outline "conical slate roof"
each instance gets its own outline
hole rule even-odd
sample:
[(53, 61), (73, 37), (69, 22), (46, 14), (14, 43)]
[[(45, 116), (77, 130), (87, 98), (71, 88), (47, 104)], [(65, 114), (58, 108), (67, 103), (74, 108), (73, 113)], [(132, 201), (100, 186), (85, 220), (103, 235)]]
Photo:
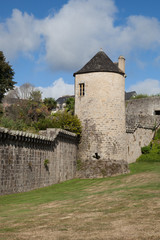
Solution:
[(78, 71), (73, 74), (73, 76), (77, 75), (78, 74), (88, 73), (95, 72), (111, 72), (118, 73), (124, 75), (124, 72), (119, 69), (117, 65), (113, 63), (111, 59), (101, 50), (82, 68)]

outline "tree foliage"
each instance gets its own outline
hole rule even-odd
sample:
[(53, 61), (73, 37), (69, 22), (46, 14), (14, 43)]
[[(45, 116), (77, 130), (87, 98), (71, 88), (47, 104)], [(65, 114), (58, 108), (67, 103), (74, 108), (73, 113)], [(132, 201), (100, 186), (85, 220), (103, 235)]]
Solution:
[(28, 99), (32, 96), (31, 95), (35, 88), (32, 84), (28, 83), (24, 83), (24, 84), (20, 86), (18, 90), (19, 94), (19, 97), (17, 98), (24, 99)]
[(42, 101), (38, 102), (39, 101), (29, 100), (19, 100), (19, 102), (10, 106), (6, 108), (5, 112), (5, 116), (9, 119), (11, 119), (15, 121), (20, 120), (21, 120), (26, 124), (29, 126), (32, 126), (32, 124), (42, 118), (44, 118), (49, 115), (49, 113), (47, 107), (44, 105)]
[(45, 118), (46, 119), (41, 119), (33, 125), (35, 126), (37, 130), (44, 130), (48, 128), (60, 128), (75, 133), (80, 136), (82, 130), (81, 123), (77, 116), (76, 115), (72, 115), (70, 112), (64, 111), (58, 111), (58, 112), (49, 117)]
[(67, 112), (69, 112), (73, 114), (74, 114), (75, 98), (73, 97), (69, 98), (68, 98), (66, 102), (66, 108)]
[(13, 81), (14, 76), (14, 72), (11, 66), (7, 61), (6, 63), (6, 60), (2, 51), (0, 51), (0, 102), (1, 102), (3, 98), (5, 93), (10, 90), (13, 89), (16, 82)]
[(23, 84), (19, 87), (17, 87), (14, 89), (9, 91), (5, 97), (5, 99), (13, 99), (11, 98), (20, 99), (27, 99), (31, 98), (32, 93), (35, 91), (37, 91), (33, 85), (29, 83), (25, 83)]
[(39, 90), (35, 90), (31, 92), (30, 95), (30, 100), (40, 102), (42, 101), (42, 94)]
[(56, 108), (57, 104), (56, 100), (55, 99), (50, 97), (51, 98), (45, 98), (43, 101), (44, 103), (47, 107), (49, 111), (50, 111), (55, 108)]

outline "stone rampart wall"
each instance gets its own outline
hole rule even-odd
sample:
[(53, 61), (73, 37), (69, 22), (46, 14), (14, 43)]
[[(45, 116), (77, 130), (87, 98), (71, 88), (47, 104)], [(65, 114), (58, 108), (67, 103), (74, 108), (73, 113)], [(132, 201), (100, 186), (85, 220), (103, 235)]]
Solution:
[(149, 144), (153, 138), (154, 134), (154, 130), (153, 132), (152, 129), (137, 128), (134, 132), (127, 132), (127, 143), (128, 141), (127, 148), (127, 159), (128, 163), (130, 163), (135, 162), (137, 158), (141, 155), (141, 147), (143, 147), (149, 145)]
[(126, 121), (127, 143), (127, 159), (128, 163), (135, 162), (137, 158), (141, 155), (141, 147), (146, 146), (150, 143), (154, 136), (155, 132), (156, 129), (159, 128), (160, 124), (160, 115), (154, 115), (157, 113), (154, 111), (160, 111), (160, 97), (156, 96), (158, 97), (151, 97), (139, 99), (134, 99), (126, 101)]
[(126, 114), (131, 115), (151, 115), (149, 116), (155, 115), (155, 111), (160, 111), (160, 96), (153, 96), (155, 97), (150, 97), (138, 99), (134, 99), (126, 101)]
[(126, 115), (126, 125), (127, 145), (127, 159), (128, 163), (130, 163), (135, 162), (137, 158), (141, 155), (141, 147), (147, 146), (152, 140), (154, 136), (155, 132), (156, 129), (159, 128), (160, 122), (160, 116), (140, 115)]
[[(70, 179), (74, 178), (76, 170), (77, 139), (75, 134), (63, 130), (57, 129), (48, 129), (40, 133), (43, 135), (38, 135), (17, 131), (9, 131), (8, 129), (0, 128), (0, 195), (27, 191), (38, 188), (51, 185), (60, 182)], [(50, 163), (45, 166), (45, 161), (46, 163), (48, 159)]]

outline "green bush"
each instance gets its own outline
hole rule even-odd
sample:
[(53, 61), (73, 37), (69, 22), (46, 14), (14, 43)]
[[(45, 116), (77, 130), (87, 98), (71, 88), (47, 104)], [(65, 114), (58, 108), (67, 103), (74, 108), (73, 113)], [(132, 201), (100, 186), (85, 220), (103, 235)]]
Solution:
[(37, 122), (39, 119), (43, 119), (47, 116), (49, 116), (49, 113), (47, 108), (42, 102), (38, 102), (31, 100), (21, 100), (18, 104), (14, 104), (6, 108), (5, 112), (5, 116), (15, 121), (20, 120), (22, 120), (26, 125), (31, 126), (33, 122)]
[(7, 117), (5, 117), (3, 116), (0, 121), (0, 126), (10, 129), (16, 130), (25, 131), (28, 127), (24, 122), (23, 120), (19, 120), (15, 121)]
[(76, 135), (80, 135), (82, 130), (81, 123), (77, 116), (76, 115), (72, 115), (72, 113), (65, 111), (62, 112), (60, 111), (49, 117), (44, 119), (40, 119), (37, 123), (34, 123), (34, 127), (38, 130), (44, 130), (48, 128), (59, 128), (78, 134)]
[(55, 99), (50, 97), (51, 98), (45, 98), (43, 101), (43, 102), (47, 107), (49, 111), (50, 111), (55, 108), (56, 108), (57, 104), (56, 100)]
[(160, 140), (160, 129), (158, 129), (155, 135), (154, 140)]
[(50, 160), (46, 159), (44, 161), (44, 167), (45, 167), (48, 172), (49, 170), (49, 165), (48, 167), (49, 161)]
[(155, 140), (153, 141), (148, 145), (150, 146), (144, 147), (142, 148), (143, 154), (137, 159), (138, 163), (139, 161), (142, 162), (160, 162), (160, 145), (159, 140)]
[(66, 107), (65, 107), (67, 112), (70, 112), (73, 116), (74, 112), (75, 102), (75, 98), (73, 97), (69, 98), (68, 98), (66, 102)]
[(160, 155), (158, 152), (156, 153), (143, 154), (136, 160), (139, 162), (160, 162)]
[(51, 118), (44, 118), (46, 119), (41, 119), (37, 122), (36, 122), (32, 125), (38, 130), (46, 130), (48, 128), (53, 128), (53, 122)]
[(149, 146), (145, 146), (141, 148), (141, 150), (142, 154), (149, 154), (151, 149), (151, 147)]

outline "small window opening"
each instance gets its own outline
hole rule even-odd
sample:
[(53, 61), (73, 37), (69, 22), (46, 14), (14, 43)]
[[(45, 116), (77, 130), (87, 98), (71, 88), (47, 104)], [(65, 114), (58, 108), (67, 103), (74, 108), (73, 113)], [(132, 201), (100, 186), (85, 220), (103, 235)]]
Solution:
[(79, 89), (80, 93), (79, 91), (80, 96), (84, 96), (85, 94), (85, 84), (84, 83), (80, 83), (79, 85)]
[(160, 115), (160, 110), (155, 110), (155, 115)]

